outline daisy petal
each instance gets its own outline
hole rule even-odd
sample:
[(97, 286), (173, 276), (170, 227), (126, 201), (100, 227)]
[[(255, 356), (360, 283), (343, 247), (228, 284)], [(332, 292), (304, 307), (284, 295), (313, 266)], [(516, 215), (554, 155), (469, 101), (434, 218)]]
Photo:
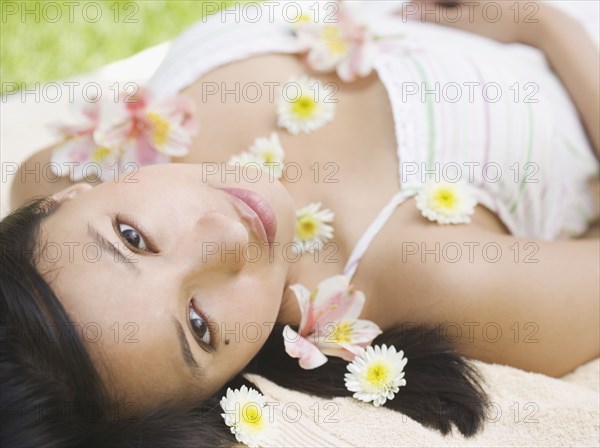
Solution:
[(265, 397), (253, 388), (249, 388), (244, 385), (239, 389), (232, 390), (228, 388), (226, 395), (222, 397), (219, 404), (224, 412), (221, 414), (227, 426), (229, 426), (231, 433), (235, 435), (237, 441), (245, 444), (250, 447), (264, 446), (271, 434), (276, 428), (276, 422), (271, 420)]
[(469, 186), (463, 182), (452, 183), (446, 182), (427, 182), (416, 195), (416, 203), (417, 207), (427, 219), (443, 224), (452, 224), (469, 223), (477, 203)]
[(354, 392), (353, 397), (366, 402), (372, 402), (377, 407), (385, 404), (388, 399), (393, 399), (395, 395), (406, 382), (403, 369), (407, 362), (403, 355), (403, 351), (396, 352), (396, 348), (384, 346), (368, 347), (347, 366), (348, 373), (345, 374), (345, 383), (348, 390)]
[(328, 224), (334, 219), (334, 213), (327, 209), (321, 209), (321, 203), (313, 203), (296, 211), (296, 230), (295, 241), (302, 251), (311, 251), (315, 249), (321, 249), (325, 241), (333, 236), (333, 228)]
[[(334, 118), (335, 102), (326, 100), (329, 96), (328, 91), (322, 83), (314, 78), (305, 77), (298, 78), (291, 78), (287, 83), (278, 102), (277, 111), (278, 120), (277, 125), (284, 128), (293, 135), (314, 132), (328, 123)], [(288, 95), (294, 95), (289, 98)]]

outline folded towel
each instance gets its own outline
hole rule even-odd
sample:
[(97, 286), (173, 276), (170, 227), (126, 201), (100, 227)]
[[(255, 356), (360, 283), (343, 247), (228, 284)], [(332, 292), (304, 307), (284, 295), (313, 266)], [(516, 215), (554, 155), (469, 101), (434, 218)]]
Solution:
[[(257, 375), (247, 375), (270, 401), (279, 404), (273, 406), (278, 423), (278, 431), (268, 446), (315, 447), (319, 446), (402, 447), (434, 446), (439, 447), (473, 446), (482, 447), (513, 446), (544, 447), (600, 447), (599, 409), (600, 405), (600, 357), (584, 365), (560, 379), (507, 366), (473, 361), (485, 379), (485, 388), (489, 395), (488, 414), (482, 431), (471, 438), (465, 438), (453, 427), (453, 433), (445, 436), (434, 430), (425, 427), (401, 413), (384, 408), (378, 408), (351, 398), (324, 399), (285, 389)], [(402, 399), (402, 388), (395, 398)]]

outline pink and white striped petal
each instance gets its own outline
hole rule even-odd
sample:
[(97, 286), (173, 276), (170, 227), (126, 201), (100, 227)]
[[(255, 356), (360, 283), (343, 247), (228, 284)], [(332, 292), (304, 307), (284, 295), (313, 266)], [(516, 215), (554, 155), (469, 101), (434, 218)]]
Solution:
[(320, 366), (327, 362), (327, 358), (316, 346), (293, 330), (288, 324), (283, 330), (285, 351), (293, 358), (299, 358), (299, 365), (304, 369), (310, 370)]

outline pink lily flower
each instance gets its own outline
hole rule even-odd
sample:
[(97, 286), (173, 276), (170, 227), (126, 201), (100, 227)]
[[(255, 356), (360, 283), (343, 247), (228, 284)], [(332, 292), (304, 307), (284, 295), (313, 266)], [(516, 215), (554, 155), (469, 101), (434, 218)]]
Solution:
[(301, 46), (307, 52), (306, 63), (314, 70), (321, 72), (329, 72), (336, 71), (339, 77), (346, 82), (350, 82), (359, 77), (366, 77), (371, 73), (376, 49), (373, 35), (366, 26), (358, 21), (358, 14), (354, 12), (349, 4), (340, 2), (339, 7), (334, 16), (328, 20), (329, 23), (315, 23), (310, 19), (297, 24), (295, 28), (296, 34)]
[(109, 98), (92, 103), (88, 102), (77, 106), (79, 114), (83, 119), (82, 123), (74, 125), (56, 125), (52, 126), (65, 140), (54, 149), (51, 160), (60, 167), (61, 173), (52, 165), (56, 174), (71, 173), (71, 181), (76, 181), (94, 174), (103, 181), (114, 178), (121, 172), (125, 171), (130, 163), (140, 166), (151, 164), (168, 162), (171, 156), (182, 156), (187, 154), (193, 137), (198, 131), (194, 115), (193, 105), (189, 99), (180, 95), (156, 101), (149, 90), (141, 87), (135, 95), (121, 94), (117, 103)]
[(71, 181), (76, 181), (94, 176), (106, 181), (114, 176), (119, 158), (119, 153), (113, 149), (99, 145), (94, 139), (93, 135), (100, 121), (101, 109), (101, 102), (92, 102), (78, 103), (74, 105), (75, 111), (82, 119), (81, 123), (72, 125), (56, 123), (50, 124), (50, 128), (63, 138), (63, 142), (56, 146), (51, 156), (51, 167), (56, 175), (64, 175), (68, 173)]
[(327, 362), (326, 355), (340, 357), (351, 362), (361, 350), (369, 345), (375, 337), (381, 333), (381, 329), (374, 323), (370, 321), (358, 319), (364, 305), (365, 298), (363, 293), (352, 288), (347, 277), (339, 275), (324, 279), (312, 293), (302, 285), (296, 284), (290, 286), (296, 296), (301, 312), (301, 321), (297, 333), (288, 324), (284, 329), (284, 343), (287, 354), (295, 358), (299, 358), (299, 365), (305, 369), (312, 369), (320, 366)]
[(198, 129), (194, 117), (193, 103), (186, 97), (179, 95), (162, 100), (155, 100), (149, 90), (142, 87), (133, 95), (121, 94), (120, 101), (114, 105), (114, 113), (107, 114), (94, 133), (94, 139), (105, 146), (121, 148), (125, 160), (134, 162), (143, 165), (168, 162), (171, 157), (181, 157), (188, 153), (193, 136), (197, 134)]

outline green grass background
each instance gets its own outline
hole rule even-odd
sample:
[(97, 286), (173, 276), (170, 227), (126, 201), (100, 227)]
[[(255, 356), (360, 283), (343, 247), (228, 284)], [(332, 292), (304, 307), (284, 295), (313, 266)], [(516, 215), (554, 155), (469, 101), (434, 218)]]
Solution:
[[(2, 15), (0, 22), (0, 80), (2, 84), (1, 94), (5, 92), (4, 83), (11, 82), (30, 84), (38, 82), (45, 82), (69, 77), (94, 70), (110, 62), (127, 57), (149, 47), (171, 39), (200, 18), (207, 8), (202, 1), (171, 0), (119, 1), (114, 0), (86, 1), (76, 1), (70, 18), (68, 2), (62, 1), (53, 2), (41, 1), (16, 1), (0, 0)], [(212, 5), (225, 6), (233, 1), (211, 1)], [(22, 16), (25, 7), (33, 13)], [(62, 14), (56, 23), (57, 11)], [(50, 3), (58, 4), (59, 8), (53, 7)], [(10, 13), (17, 7), (17, 14)]]

